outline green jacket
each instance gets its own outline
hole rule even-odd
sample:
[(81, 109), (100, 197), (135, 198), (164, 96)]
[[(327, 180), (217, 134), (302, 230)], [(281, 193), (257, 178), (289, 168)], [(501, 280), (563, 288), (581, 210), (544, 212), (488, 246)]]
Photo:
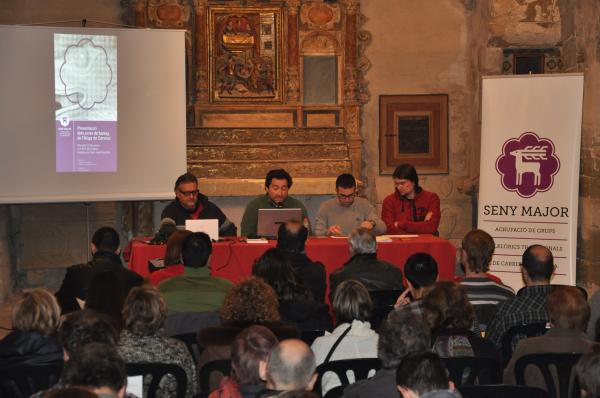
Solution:
[[(276, 208), (269, 198), (267, 194), (264, 194), (250, 201), (246, 206), (241, 223), (241, 236), (248, 236), (253, 237), (257, 235), (258, 211), (259, 209), (268, 208)], [(307, 210), (302, 202), (292, 197), (288, 196), (283, 202), (283, 208), (301, 208), (303, 218), (308, 218)]]

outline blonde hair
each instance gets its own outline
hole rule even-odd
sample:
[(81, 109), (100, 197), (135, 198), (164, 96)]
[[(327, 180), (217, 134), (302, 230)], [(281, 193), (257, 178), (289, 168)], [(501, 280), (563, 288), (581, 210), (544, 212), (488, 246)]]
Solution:
[(58, 302), (52, 293), (46, 289), (42, 288), (37, 288), (23, 292), (13, 308), (12, 315), (12, 327), (17, 330), (26, 332), (31, 331), (36, 331), (46, 335), (54, 334), (59, 324), (61, 311)]

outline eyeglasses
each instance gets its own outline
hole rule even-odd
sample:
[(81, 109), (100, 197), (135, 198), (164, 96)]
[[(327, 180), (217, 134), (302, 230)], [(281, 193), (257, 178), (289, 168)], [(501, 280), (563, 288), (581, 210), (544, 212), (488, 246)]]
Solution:
[(185, 191), (178, 190), (179, 193), (186, 197), (191, 197), (196, 196), (199, 194), (199, 190)]

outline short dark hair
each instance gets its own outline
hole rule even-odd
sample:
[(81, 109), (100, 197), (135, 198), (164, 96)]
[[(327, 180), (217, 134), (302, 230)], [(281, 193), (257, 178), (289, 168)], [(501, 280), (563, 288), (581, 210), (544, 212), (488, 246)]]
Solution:
[(185, 267), (198, 268), (206, 266), (209, 258), (212, 252), (212, 244), (208, 234), (201, 232), (195, 232), (186, 237), (183, 241), (181, 252), (182, 261)]
[(297, 220), (291, 220), (284, 224), (281, 224), (278, 230), (277, 241), (277, 248), (289, 252), (296, 253), (300, 253), (304, 251), (306, 242), (308, 235), (308, 230), (303, 223)]
[(373, 306), (369, 293), (364, 284), (357, 280), (346, 280), (336, 287), (333, 299), (332, 306), (338, 324), (345, 323), (350, 323), (354, 320), (365, 321), (369, 321), (371, 317)]
[(336, 189), (341, 188), (356, 188), (356, 181), (353, 175), (348, 173), (344, 173), (344, 174), (339, 175), (336, 180)]
[(522, 265), (531, 279), (531, 280), (536, 282), (545, 281), (549, 282), (554, 270), (554, 261), (552, 252), (544, 246), (537, 244), (535, 244), (528, 247), (522, 255)]
[(470, 271), (478, 273), (486, 272), (489, 270), (489, 266), (495, 247), (494, 239), (485, 231), (478, 229), (474, 229), (466, 234), (462, 241), (462, 248), (465, 252), (468, 258), (468, 264), (465, 264)]
[(77, 353), (79, 349), (90, 343), (100, 343), (112, 346), (115, 346), (118, 339), (118, 333), (113, 326), (110, 319), (105, 315), (93, 310), (87, 309), (70, 313), (65, 316), (58, 330), (58, 340), (70, 357)]
[(100, 228), (93, 234), (92, 238), (92, 242), (98, 251), (103, 251), (115, 252), (119, 249), (120, 241), (118, 232), (112, 227), (105, 226)]
[(430, 334), (421, 317), (415, 314), (411, 311), (400, 311), (396, 310), (391, 312), (383, 323), (380, 329), (377, 349), (379, 358), (384, 369), (395, 369), (403, 358), (409, 353), (425, 351), (430, 349)]
[(97, 343), (90, 343), (80, 349), (76, 355), (72, 357), (66, 362), (62, 373), (61, 378), (67, 385), (73, 385), (86, 386), (94, 388), (107, 387), (118, 393), (126, 384), (127, 374), (125, 363), (118, 354), (115, 347), (109, 345)]
[(436, 282), (438, 275), (438, 268), (437, 263), (431, 255), (426, 253), (415, 253), (408, 258), (404, 266), (404, 272), (407, 279), (412, 285), (416, 289), (429, 286)]
[(426, 393), (441, 390), (447, 390), (449, 385), (449, 380), (447, 370), (439, 356), (435, 353), (427, 351), (409, 354), (403, 358), (398, 367), (396, 373), (396, 384), (401, 387), (404, 387), (411, 390), (420, 396)]
[(580, 289), (574, 286), (554, 286), (547, 297), (547, 309), (552, 325), (558, 327), (565, 329), (573, 329), (582, 332), (586, 331), (590, 315), (590, 307), (583, 293)]
[(175, 183), (174, 189), (177, 189), (180, 184), (193, 182), (197, 184), (198, 182), (197, 177), (193, 174), (189, 172), (186, 172), (178, 177)]
[(288, 185), (288, 189), (292, 187), (292, 182), (293, 184), (292, 178), (288, 172), (283, 169), (273, 169), (275, 170), (270, 170), (267, 174), (265, 180), (265, 187), (269, 187), (272, 181), (272, 179), (283, 179), (287, 180)]
[(258, 325), (254, 325), (245, 329), (237, 335), (231, 346), (231, 355), (232, 375), (239, 384), (257, 385), (261, 383), (259, 372), (259, 362), (264, 361), (266, 362), (271, 351), (278, 342), (277, 338), (272, 331), (264, 326)]
[(414, 166), (408, 163), (404, 163), (396, 167), (393, 173), (392, 177), (395, 179), (403, 179), (408, 180), (414, 183), (415, 187), (418, 188), (419, 186), (419, 180), (418, 175)]
[(574, 371), (582, 392), (585, 392), (584, 397), (600, 397), (600, 353), (599, 346), (596, 345), (593, 352), (583, 355), (576, 365)]
[(280, 248), (272, 248), (267, 250), (264, 254), (255, 260), (252, 269), (252, 275), (262, 279), (274, 289), (277, 295), (279, 300), (292, 300), (302, 294), (308, 294), (303, 285), (301, 280), (292, 267), (289, 257)]

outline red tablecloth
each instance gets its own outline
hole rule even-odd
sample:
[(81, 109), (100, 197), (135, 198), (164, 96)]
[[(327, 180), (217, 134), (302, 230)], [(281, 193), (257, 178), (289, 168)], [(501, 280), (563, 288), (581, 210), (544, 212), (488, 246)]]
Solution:
[[(456, 248), (446, 240), (430, 235), (422, 235), (414, 238), (400, 239), (393, 238), (392, 242), (378, 242), (378, 258), (389, 262), (402, 269), (407, 257), (417, 252), (423, 252), (431, 254), (438, 262), (440, 280), (452, 280), (454, 275)], [(251, 271), (254, 260), (264, 253), (267, 249), (275, 246), (276, 241), (270, 241), (266, 244), (253, 244), (237, 241), (213, 243), (213, 252), (210, 262), (213, 275), (220, 276), (235, 282), (251, 275)], [(350, 257), (347, 240), (326, 237), (322, 238), (314, 237), (308, 240), (306, 246), (306, 253), (314, 261), (320, 261), (325, 264), (327, 276), (332, 272), (343, 265)], [(130, 241), (129, 262), (129, 268), (144, 276), (149, 276), (148, 259), (163, 258), (165, 248), (161, 245), (150, 245), (138, 240)]]

